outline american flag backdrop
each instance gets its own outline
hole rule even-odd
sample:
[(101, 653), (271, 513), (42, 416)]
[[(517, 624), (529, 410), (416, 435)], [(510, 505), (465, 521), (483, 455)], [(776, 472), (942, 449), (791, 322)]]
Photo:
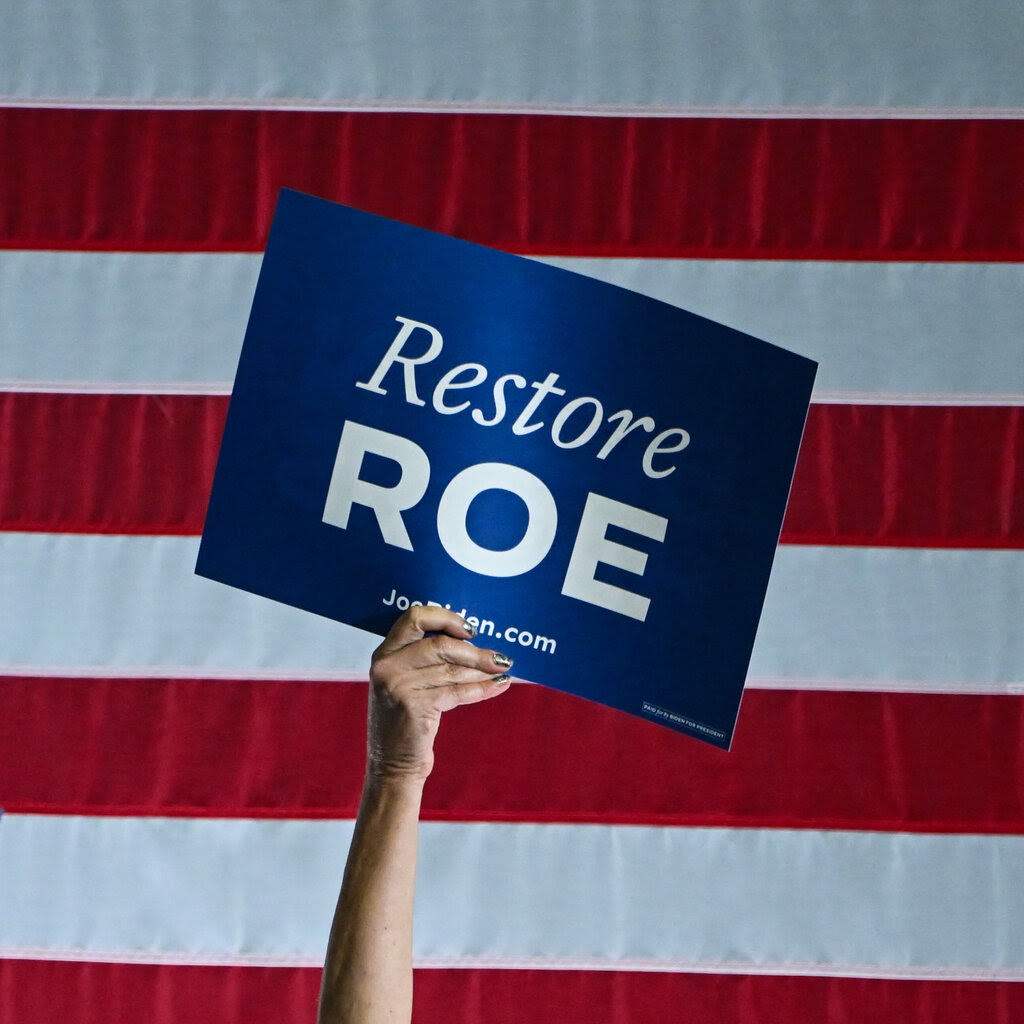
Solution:
[[(497, 0), (205, 0), (0, 0), (0, 806), (0, 1020), (5, 1024), (312, 1021), (325, 942), (362, 779), (369, 635), (201, 580), (192, 572), (232, 378), (277, 190), (286, 186), (584, 272), (667, 300), (820, 360), (819, 378), (732, 751), (727, 754), (652, 724), (532, 685), (445, 717), (426, 796), (416, 916), (416, 1020), (424, 1024), (530, 1022), (997, 1022), (1024, 1022), (1024, 15), (1019, 0), (874, 0), (842, 5), (819, 0), (588, 0), (576, 3)], [(657, 360), (641, 337), (625, 339), (640, 360)]]

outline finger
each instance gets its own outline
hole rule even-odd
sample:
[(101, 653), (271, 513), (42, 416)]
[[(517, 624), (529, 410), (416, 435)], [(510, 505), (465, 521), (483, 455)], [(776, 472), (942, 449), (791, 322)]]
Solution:
[(494, 678), (462, 682), (453, 682), (439, 688), (435, 706), (443, 712), (458, 706), (477, 703), (493, 698), (508, 690), (510, 686), (510, 678), (507, 674)]
[(459, 666), (476, 669), (489, 675), (502, 674), (512, 667), (513, 660), (503, 653), (479, 647), (445, 635), (436, 634), (407, 645), (392, 656), (394, 665), (407, 669), (422, 669), (437, 665)]
[(390, 654), (421, 639), (428, 633), (444, 633), (460, 639), (470, 639), (476, 635), (476, 630), (457, 613), (433, 606), (416, 606), (405, 612), (395, 623), (376, 652), (380, 656)]
[(390, 688), (393, 693), (405, 695), (406, 699), (415, 700), (417, 694), (429, 702), (433, 702), (438, 691), (442, 691), (453, 685), (457, 686), (470, 683), (481, 683), (489, 685), (496, 679), (508, 679), (508, 673), (485, 662), (484, 669), (445, 662), (425, 667), (415, 668), (408, 668), (399, 675), (394, 677)]

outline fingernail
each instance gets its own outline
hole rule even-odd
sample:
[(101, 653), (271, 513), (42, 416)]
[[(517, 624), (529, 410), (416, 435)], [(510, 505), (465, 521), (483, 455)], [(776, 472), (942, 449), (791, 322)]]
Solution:
[(508, 668), (512, 666), (513, 660), (506, 655), (501, 653), (496, 652), (491, 656), (494, 663), (504, 668)]
[(470, 637), (475, 637), (478, 632), (478, 628), (467, 621), (463, 619), (462, 624), (465, 630), (470, 633)]
[(501, 685), (505, 683), (510, 681), (511, 677), (507, 673), (493, 678), (492, 682), (496, 685)]

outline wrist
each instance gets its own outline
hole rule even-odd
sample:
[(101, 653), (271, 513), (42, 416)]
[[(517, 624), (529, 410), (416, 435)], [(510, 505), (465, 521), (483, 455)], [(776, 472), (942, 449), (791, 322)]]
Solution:
[(378, 800), (384, 799), (402, 802), (412, 802), (419, 806), (427, 775), (389, 771), (377, 769), (371, 763), (367, 770), (364, 785), (364, 796)]
[(429, 745), (423, 751), (407, 743), (383, 742), (376, 741), (372, 736), (367, 746), (366, 777), (402, 787), (408, 784), (422, 786), (432, 771), (434, 760), (433, 751)]

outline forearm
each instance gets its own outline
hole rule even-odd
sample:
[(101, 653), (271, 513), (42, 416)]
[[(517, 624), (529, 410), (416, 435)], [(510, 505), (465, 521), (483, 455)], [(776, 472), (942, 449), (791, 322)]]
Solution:
[(329, 941), (320, 998), (318, 1024), (407, 1024), (411, 1019), (412, 995), (412, 924), (418, 837), (418, 821), (423, 781), (417, 778), (383, 779), (368, 774), (364, 789)]
[(419, 816), (423, 785), (433, 765), (433, 744), (442, 713), (457, 706), (490, 699), (508, 690), (510, 658), (497, 652), (480, 650), (468, 642), (476, 632), (461, 616), (439, 607), (416, 606), (398, 620), (373, 655), (370, 670), (366, 780), (329, 940), (320, 998), (318, 1024), (410, 1024), (412, 1011), (412, 933)]

